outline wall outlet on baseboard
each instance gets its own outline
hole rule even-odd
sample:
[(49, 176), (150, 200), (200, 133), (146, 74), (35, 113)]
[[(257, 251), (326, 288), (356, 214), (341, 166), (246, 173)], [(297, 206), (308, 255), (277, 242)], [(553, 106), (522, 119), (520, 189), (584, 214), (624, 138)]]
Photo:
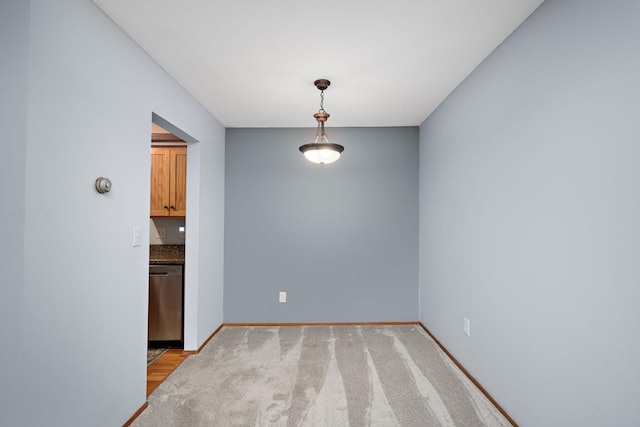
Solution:
[(287, 298), (286, 292), (279, 292), (279, 303), (286, 303), (286, 296)]
[(465, 335), (470, 336), (470, 323), (469, 319), (465, 318), (463, 318), (464, 320), (464, 331)]

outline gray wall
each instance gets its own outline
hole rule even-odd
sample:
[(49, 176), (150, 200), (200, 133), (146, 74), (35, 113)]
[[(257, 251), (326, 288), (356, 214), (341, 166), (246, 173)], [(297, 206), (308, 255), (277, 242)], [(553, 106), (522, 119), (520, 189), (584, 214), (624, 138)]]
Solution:
[[(416, 321), (418, 314), (417, 294), (418, 206), (418, 128), (327, 128), (330, 139), (346, 146), (343, 156), (335, 163), (321, 167), (306, 160), (298, 150), (299, 146), (313, 138), (316, 129), (227, 129), (226, 150), (225, 271), (224, 322)], [(287, 304), (278, 304), (278, 291), (287, 291)]]
[[(30, 6), (28, 1), (2, 2), (0, 4), (0, 57), (3, 58), (0, 68), (0, 121), (3, 137), (0, 172), (0, 192), (3, 207), (0, 212), (0, 262), (0, 335), (5, 348), (21, 349), (23, 317), (22, 295), (24, 283), (25, 180), (26, 146), (22, 142), (26, 140), (27, 128), (27, 103), (28, 81), (29, 41), (29, 12)], [(5, 425), (4, 420), (16, 419), (20, 412), (20, 401), (22, 359), (16, 356), (19, 352), (7, 350), (0, 352), (0, 424)]]
[[(640, 421), (640, 343), (638, 339), (640, 288), (640, 81), (640, 4), (636, 1), (546, 1), (420, 127), (420, 319), (522, 426), (637, 426)], [(464, 316), (471, 320), (471, 337), (463, 335)]]
[[(11, 262), (2, 272), (0, 339), (6, 350), (0, 358), (0, 426), (120, 426), (146, 401), (146, 341), (147, 329), (150, 142), (152, 113), (156, 113), (198, 140), (189, 145), (187, 226), (201, 238), (187, 239), (187, 344), (195, 348), (222, 323), (222, 266), (224, 182), (224, 128), (139, 48), (89, 0), (34, 0), (3, 2), (0, 11), (1, 52), (8, 61), (2, 66), (0, 113), (7, 142), (3, 147), (0, 185), (5, 206), (0, 212), (0, 223), (6, 226), (2, 232), (3, 262)], [(102, 196), (92, 187), (97, 176), (108, 176), (114, 184), (111, 192)], [(133, 226), (142, 229), (142, 246), (131, 247)]]

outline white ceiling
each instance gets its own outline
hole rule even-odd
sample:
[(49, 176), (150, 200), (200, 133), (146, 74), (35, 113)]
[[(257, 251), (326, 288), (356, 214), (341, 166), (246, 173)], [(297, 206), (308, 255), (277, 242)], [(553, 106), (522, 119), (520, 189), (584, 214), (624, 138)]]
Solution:
[(319, 109), (320, 93), (313, 85), (315, 78), (331, 79), (331, 85), (325, 92), (324, 109), (332, 115), (326, 126), (417, 126), (515, 29), (541, 4), (543, 0), (328, 0), (322, 2), (301, 0), (93, 0), (100, 8), (206, 108), (227, 127), (313, 127), (316, 123), (312, 116)]

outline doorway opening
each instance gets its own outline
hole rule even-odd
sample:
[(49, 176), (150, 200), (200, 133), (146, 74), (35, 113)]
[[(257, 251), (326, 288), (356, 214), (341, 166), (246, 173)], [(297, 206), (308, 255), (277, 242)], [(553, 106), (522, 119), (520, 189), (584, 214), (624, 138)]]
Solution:
[[(189, 262), (186, 249), (187, 237), (187, 200), (194, 194), (189, 189), (187, 178), (188, 143), (196, 142), (192, 137), (154, 113), (152, 117), (150, 154), (151, 158), (149, 232), (149, 277), (148, 284), (149, 296), (147, 310), (147, 386), (153, 383), (157, 386), (174, 369), (154, 368), (165, 364), (171, 358), (181, 361), (176, 355), (184, 354), (185, 332), (189, 326), (187, 321), (189, 308), (185, 298), (190, 286), (184, 273)], [(176, 365), (174, 361), (169, 364), (175, 369)], [(160, 379), (159, 372), (165, 374)]]
[(184, 348), (184, 278), (186, 225), (187, 171), (187, 147), (185, 141), (159, 125), (152, 122), (150, 194), (149, 261), (148, 339), (149, 354), (158, 352), (153, 350), (168, 348)]

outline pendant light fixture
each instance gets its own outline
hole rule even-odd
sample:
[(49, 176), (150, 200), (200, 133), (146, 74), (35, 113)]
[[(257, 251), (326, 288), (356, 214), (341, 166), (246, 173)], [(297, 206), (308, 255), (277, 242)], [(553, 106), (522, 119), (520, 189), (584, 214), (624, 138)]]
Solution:
[(330, 143), (325, 131), (324, 124), (330, 116), (323, 108), (324, 92), (330, 84), (330, 81), (325, 79), (318, 79), (313, 83), (321, 92), (320, 110), (314, 116), (318, 124), (316, 135), (313, 143), (304, 144), (298, 148), (302, 152), (306, 158), (312, 162), (322, 165), (331, 163), (337, 161), (344, 149), (344, 147), (338, 144)]

